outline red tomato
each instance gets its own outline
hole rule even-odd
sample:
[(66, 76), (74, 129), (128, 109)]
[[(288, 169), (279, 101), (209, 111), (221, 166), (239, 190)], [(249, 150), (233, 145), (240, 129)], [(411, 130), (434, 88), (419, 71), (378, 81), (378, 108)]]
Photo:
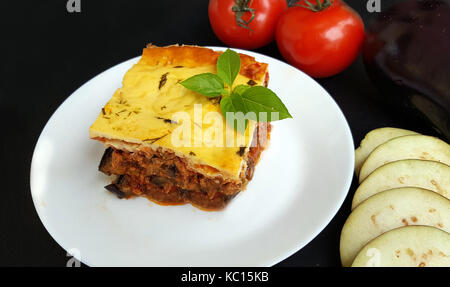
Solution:
[[(274, 39), (276, 25), (281, 12), (287, 8), (287, 0), (210, 0), (209, 5), (209, 17), (212, 28), (217, 37), (223, 42), (229, 46), (247, 49), (255, 49), (263, 46), (273, 41)], [(254, 15), (252, 20), (252, 10)]]
[[(276, 32), (276, 41), (279, 49), (284, 58), (291, 64), (295, 66), (311, 76), (319, 78), (332, 76), (342, 71), (350, 65), (359, 54), (364, 36), (364, 25), (359, 15), (351, 8), (341, 0), (334, 0), (331, 6), (324, 8), (322, 4), (322, 10), (315, 12), (308, 8), (302, 7), (292, 7), (283, 12), (278, 22)], [(305, 0), (300, 0), (296, 5), (306, 5)], [(316, 0), (309, 0), (317, 8)], [(327, 0), (322, 0), (322, 3), (328, 4)]]

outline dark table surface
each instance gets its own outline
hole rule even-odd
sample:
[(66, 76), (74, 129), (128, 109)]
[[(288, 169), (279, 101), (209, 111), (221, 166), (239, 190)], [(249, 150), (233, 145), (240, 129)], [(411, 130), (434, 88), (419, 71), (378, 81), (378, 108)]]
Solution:
[[(0, 24), (2, 44), (0, 48), (2, 59), (0, 66), (0, 123), (2, 123), (0, 149), (2, 186), (0, 204), (0, 266), (65, 266), (68, 259), (65, 252), (52, 238), (39, 220), (31, 199), (29, 180), (30, 166), (34, 147), (41, 132), (51, 115), (67, 97), (89, 79), (115, 65), (140, 54), (145, 44), (166, 45), (178, 43), (200, 45), (223, 46), (213, 33), (209, 24), (207, 9), (208, 0), (174, 1), (135, 0), (97, 1), (81, 0), (82, 13), (67, 13), (65, 0), (19, 1), (2, 1)], [(389, 112), (381, 105), (371, 99), (377, 95), (377, 91), (366, 75), (362, 61), (359, 57), (348, 69), (336, 76), (318, 81), (332, 96), (345, 114), (353, 134), (355, 145), (359, 144), (365, 133), (377, 127), (390, 126), (411, 129), (428, 134), (433, 134), (432, 130), (417, 123), (406, 121), (402, 115)], [(350, 211), (351, 198), (357, 186), (354, 180), (345, 202), (335, 217), (323, 231), (304, 248), (280, 263), (279, 266), (339, 266), (339, 239), (340, 231)], [(369, 13), (366, 8), (367, 0), (346, 0), (348, 4), (358, 11), (365, 22), (376, 15)], [(255, 51), (277, 58), (282, 59), (274, 43)], [(382, 0), (382, 10), (398, 0)]]

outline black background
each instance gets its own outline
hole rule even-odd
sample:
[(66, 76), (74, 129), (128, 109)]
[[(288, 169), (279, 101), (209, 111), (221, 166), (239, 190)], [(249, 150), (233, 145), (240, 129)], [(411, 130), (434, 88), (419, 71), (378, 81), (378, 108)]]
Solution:
[[(0, 78), (0, 136), (0, 174), (1, 178), (0, 221), (0, 266), (65, 266), (68, 259), (65, 252), (51, 237), (40, 222), (32, 202), (29, 184), (29, 174), (33, 150), (41, 131), (52, 114), (67, 97), (84, 83), (96, 75), (117, 64), (139, 55), (146, 44), (167, 45), (176, 43), (202, 45), (224, 46), (211, 31), (207, 12), (208, 0), (171, 1), (139, 0), (81, 0), (82, 13), (67, 13), (65, 0), (50, 0), (16, 1), (2, 1), (0, 11), (1, 51)], [(418, 124), (405, 121), (402, 115), (388, 112), (386, 108), (371, 99), (377, 97), (377, 92), (367, 77), (360, 57), (348, 69), (336, 76), (318, 81), (334, 98), (347, 118), (357, 146), (366, 132), (384, 125), (411, 129), (428, 134), (433, 134), (432, 130)], [(355, 180), (345, 202), (331, 223), (314, 240), (301, 250), (279, 264), (279, 266), (339, 266), (339, 232), (350, 211), (351, 199), (356, 187)], [(358, 11), (366, 23), (376, 15), (366, 12), (366, 0), (346, 0), (348, 4)], [(282, 60), (274, 43), (256, 51)], [(382, 0), (382, 10), (396, 1)]]

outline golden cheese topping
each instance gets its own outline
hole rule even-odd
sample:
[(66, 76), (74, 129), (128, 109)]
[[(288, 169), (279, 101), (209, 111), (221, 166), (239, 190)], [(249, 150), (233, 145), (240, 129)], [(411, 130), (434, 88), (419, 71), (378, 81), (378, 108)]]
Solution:
[[(192, 76), (203, 73), (216, 73), (216, 63), (219, 53), (205, 48), (186, 46), (155, 47), (151, 46), (145, 49), (142, 59), (125, 74), (123, 81), (123, 87), (118, 89), (102, 110), (94, 123), (90, 128), (90, 137), (108, 142), (110, 140), (134, 144), (138, 144), (139, 148), (160, 148), (174, 152), (178, 156), (186, 158), (196, 167), (209, 175), (222, 174), (227, 177), (238, 178), (243, 164), (242, 146), (247, 148), (251, 143), (256, 122), (250, 121), (246, 133), (242, 135), (233, 129), (222, 116), (218, 99), (212, 99), (189, 90), (182, 86), (180, 82)], [(243, 68), (235, 81), (235, 85), (246, 84), (251, 80), (253, 84), (261, 84), (265, 78), (267, 65), (255, 62), (253, 58), (241, 55)]]

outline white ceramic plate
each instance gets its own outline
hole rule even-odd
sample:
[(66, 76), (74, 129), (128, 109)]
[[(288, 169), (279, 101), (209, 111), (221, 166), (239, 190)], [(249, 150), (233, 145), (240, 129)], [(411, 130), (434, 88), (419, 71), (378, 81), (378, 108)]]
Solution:
[(270, 146), (263, 154), (254, 176), (247, 189), (232, 200), (225, 210), (218, 212), (204, 212), (189, 205), (179, 206), (159, 206), (142, 197), (122, 201), (102, 187), (110, 183), (110, 179), (97, 170), (104, 148), (99, 142), (89, 139), (88, 130), (101, 108), (121, 85), (123, 75), (139, 58), (134, 58), (110, 69), (92, 79), (72, 94), (57, 110), (50, 119), (42, 132), (35, 148), (31, 168), (31, 192), (36, 209), (43, 224), (54, 239), (65, 249), (71, 252), (84, 263), (91, 266), (271, 266), (290, 256), (308, 243), (329, 223), (340, 207), (349, 189), (353, 175), (354, 149), (351, 133), (345, 118), (334, 101), (322, 87), (302, 72), (282, 62), (260, 54), (236, 50), (253, 56), (259, 61), (268, 63), (270, 76), (269, 87), (276, 92), (288, 108), (294, 118), (274, 123)]

